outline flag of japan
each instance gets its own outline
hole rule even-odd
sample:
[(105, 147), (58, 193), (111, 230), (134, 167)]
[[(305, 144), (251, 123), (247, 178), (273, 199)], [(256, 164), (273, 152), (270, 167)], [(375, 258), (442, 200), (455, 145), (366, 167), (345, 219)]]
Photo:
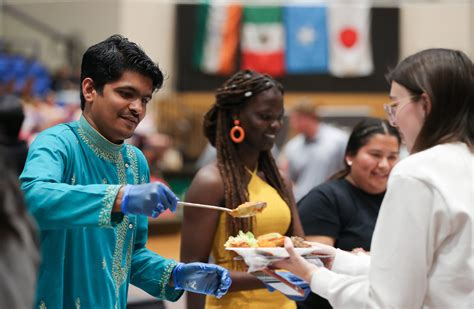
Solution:
[(370, 0), (349, 1), (339, 0), (332, 0), (329, 7), (329, 12), (330, 52), (329, 70), (332, 75), (339, 77), (356, 77), (369, 75), (374, 71), (372, 56), (370, 32), (371, 16)]

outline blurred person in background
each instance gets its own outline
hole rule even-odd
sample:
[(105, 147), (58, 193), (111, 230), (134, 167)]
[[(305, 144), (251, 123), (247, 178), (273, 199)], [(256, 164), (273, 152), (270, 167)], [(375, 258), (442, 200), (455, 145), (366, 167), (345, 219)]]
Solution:
[(272, 156), (271, 152), (276, 136), (281, 128), (284, 111), (282, 85), (268, 75), (246, 70), (238, 72), (227, 80), (216, 92), (216, 101), (205, 115), (204, 124), (204, 133), (217, 152), (217, 160), (200, 169), (193, 180), (186, 197), (186, 201), (219, 206), (232, 209), (247, 201), (265, 201), (268, 205), (265, 210), (254, 217), (238, 219), (221, 212), (192, 208), (185, 208), (181, 236), (181, 260), (188, 262), (196, 261), (207, 262), (211, 256), (215, 263), (229, 269), (233, 283), (228, 294), (221, 299), (207, 298), (192, 294), (188, 295), (187, 308), (205, 308), (296, 308), (296, 304), (278, 292), (270, 293), (262, 282), (254, 276), (246, 272), (233, 260), (234, 256), (230, 251), (225, 250), (224, 245), (229, 236), (236, 236), (240, 230), (253, 232), (255, 237), (272, 232), (288, 235), (302, 236), (303, 232), (297, 212), (291, 189), (291, 182), (283, 179)]
[(165, 152), (170, 145), (172, 141), (170, 137), (166, 135), (158, 133), (147, 133), (146, 135), (138, 134), (134, 134), (130, 141), (131, 143), (142, 151), (144, 155), (150, 170), (150, 177), (151, 181), (156, 181), (165, 182), (163, 178), (162, 171), (160, 164), (161, 161)]
[(325, 263), (329, 269), (310, 264), (295, 253), (289, 240), (285, 242), (291, 258), (275, 263), (275, 267), (288, 269), (311, 284), (311, 290), (326, 299), (337, 308), (474, 308), (473, 204), (474, 190), (474, 67), (471, 59), (461, 51), (445, 49), (427, 49), (403, 59), (387, 76), (391, 86), (390, 97), (393, 101), (385, 105), (391, 124), (397, 127), (411, 155), (399, 162), (391, 172), (386, 193), (381, 207), (372, 242), (370, 256), (362, 253), (354, 254), (338, 249), (334, 249), (335, 258)]
[(27, 213), (22, 193), (19, 187), (17, 172), (15, 168), (11, 166), (11, 161), (5, 161), (3, 150), (0, 154), (0, 169), (2, 172), (2, 177), (0, 177), (0, 308), (33, 308), (37, 282), (37, 273), (40, 261), (38, 240), (36, 226), (33, 219)]
[(146, 248), (148, 229), (147, 217), (157, 217), (167, 209), (175, 211), (178, 199), (169, 188), (158, 182), (149, 183), (149, 168), (142, 152), (123, 141), (132, 136), (137, 126), (146, 114), (146, 109), (154, 91), (159, 89), (163, 82), (163, 75), (159, 68), (136, 44), (121, 36), (115, 35), (87, 49), (83, 56), (81, 78), (81, 107), (83, 113), (79, 121), (57, 125), (40, 133), (31, 145), (24, 171), (20, 177), (28, 208), (38, 222), (43, 260), (40, 270), (35, 308), (126, 308), (129, 282), (158, 298), (176, 301), (185, 290), (218, 296), (225, 294), (230, 284), (230, 279), (226, 270), (219, 266), (200, 263), (185, 264), (164, 258)]
[(203, 149), (201, 153), (196, 161), (194, 166), (196, 170), (198, 170), (207, 165), (213, 162), (217, 159), (217, 155), (216, 150), (214, 146), (208, 142)]
[(348, 136), (346, 132), (335, 127), (323, 123), (317, 112), (316, 106), (309, 101), (305, 99), (296, 103), (290, 112), (290, 125), (292, 129), (297, 135), (288, 141), (283, 149), (279, 159), (279, 165), (285, 173), (287, 173), (293, 182), (293, 189), (295, 198), (297, 202), (309, 192), (313, 188), (321, 183), (325, 182), (330, 176), (342, 168), (345, 147), (346, 147)]
[[(346, 149), (344, 162), (345, 168), (332, 176), (330, 181), (324, 183), (312, 189), (298, 204), (298, 210), (307, 240), (323, 243), (349, 252), (357, 247), (369, 252), (373, 233), (379, 211), (387, 186), (388, 177), (394, 165), (398, 162), (401, 139), (397, 130), (384, 120), (373, 118), (366, 118), (358, 123), (354, 128), (350, 136)], [(312, 293), (304, 302), (298, 303), (298, 308), (332, 308), (324, 298)]]
[(19, 176), (23, 169), (27, 157), (28, 149), (27, 144), (19, 138), (20, 131), (24, 119), (24, 115), (21, 100), (16, 96), (9, 94), (0, 95), (0, 153), (4, 158), (9, 166), (12, 167), (16, 175)]
[(27, 212), (23, 195), (19, 186), (18, 177), (22, 172), (27, 157), (28, 149), (26, 142), (19, 138), (20, 131), (24, 118), (21, 99), (13, 93), (14, 79), (6, 79), (4, 74), (0, 79), (0, 168), (1, 172), (0, 183), (0, 308), (33, 308), (36, 291), (38, 270), (40, 261), (39, 244), (35, 222)]

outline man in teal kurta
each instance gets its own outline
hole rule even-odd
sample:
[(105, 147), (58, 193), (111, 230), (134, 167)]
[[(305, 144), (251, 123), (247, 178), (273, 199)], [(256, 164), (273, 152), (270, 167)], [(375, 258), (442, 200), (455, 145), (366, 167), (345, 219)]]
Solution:
[(146, 248), (148, 225), (146, 215), (155, 217), (167, 208), (176, 207), (176, 198), (166, 187), (149, 184), (149, 171), (146, 159), (138, 149), (122, 141), (130, 137), (145, 114), (146, 106), (154, 90), (161, 86), (163, 77), (157, 66), (133, 43), (119, 36), (112, 37), (88, 49), (83, 59), (81, 79), (81, 104), (83, 115), (79, 121), (55, 126), (42, 132), (31, 145), (26, 165), (20, 178), (29, 209), (36, 219), (40, 229), (42, 263), (39, 274), (36, 308), (125, 308), (129, 282), (157, 297), (173, 301), (177, 300), (185, 290), (214, 295), (219, 297), (226, 293), (230, 283), (227, 271), (217, 266), (199, 263), (182, 264), (162, 257)]

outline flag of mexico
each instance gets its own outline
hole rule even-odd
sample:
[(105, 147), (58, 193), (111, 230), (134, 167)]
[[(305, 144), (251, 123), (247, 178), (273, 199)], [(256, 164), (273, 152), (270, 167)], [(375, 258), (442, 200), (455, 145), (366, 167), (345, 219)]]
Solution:
[(249, 6), (244, 8), (243, 15), (243, 23), (241, 43), (242, 56), (241, 59), (241, 65), (242, 69), (249, 69), (275, 76), (282, 76), (284, 73), (284, 49), (285, 44), (284, 39), (284, 30), (282, 22), (282, 11), (280, 7), (254, 6)]
[(236, 63), (235, 59), (239, 42), (240, 27), (240, 23), (242, 12), (242, 7), (237, 4), (213, 3), (201, 4), (198, 10), (198, 21), (195, 48), (193, 58), (193, 62), (194, 66), (203, 72), (208, 74), (221, 75), (231, 75), (236, 69)]

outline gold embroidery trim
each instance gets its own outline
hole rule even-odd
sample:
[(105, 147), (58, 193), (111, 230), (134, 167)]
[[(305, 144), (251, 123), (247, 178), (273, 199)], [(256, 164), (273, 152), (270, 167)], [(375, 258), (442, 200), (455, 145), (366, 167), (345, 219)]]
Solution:
[[(112, 267), (112, 275), (116, 289), (116, 296), (118, 299), (120, 286), (125, 282), (128, 277), (131, 264), (131, 260), (133, 249), (134, 238), (130, 237), (125, 260), (125, 265), (122, 265), (123, 255), (123, 250), (128, 230), (129, 218), (125, 215), (123, 220), (117, 227), (116, 242), (114, 251), (114, 255)], [(81, 128), (78, 128), (78, 133), (82, 139), (98, 157), (116, 164), (118, 179), (120, 184), (128, 184), (127, 177), (125, 168), (124, 159), (121, 153), (117, 152), (116, 154), (105, 152), (98, 147), (86, 136)], [(106, 190), (105, 196), (103, 200), (103, 207), (99, 215), (99, 225), (110, 225), (111, 217), (111, 212), (118, 191), (121, 186), (109, 186)], [(137, 156), (132, 146), (127, 144), (126, 153), (129, 158), (132, 170), (135, 185), (139, 183), (139, 172)], [(102, 266), (105, 267), (104, 260)], [(170, 273), (173, 268), (171, 266)]]
[(126, 145), (127, 157), (128, 157), (130, 161), (134, 179), (134, 184), (139, 184), (139, 176), (138, 163), (137, 156), (133, 148), (134, 147), (130, 145)]
[(114, 205), (116, 197), (121, 186), (119, 185), (110, 185), (112, 186), (108, 186), (105, 192), (105, 195), (102, 201), (103, 206), (99, 214), (99, 226), (107, 226), (111, 224), (111, 215), (112, 209)]
[(112, 162), (117, 162), (118, 160), (119, 154), (118, 152), (113, 154), (112, 153), (108, 153), (102, 150), (93, 143), (85, 134), (82, 128), (78, 127), (77, 132), (78, 130), (78, 133), (82, 139), (98, 157)]
[(86, 135), (81, 127), (78, 127), (77, 131), (81, 138), (89, 147), (93, 151), (95, 155), (102, 159), (115, 163), (117, 169), (119, 181), (122, 185), (127, 183), (125, 170), (123, 157), (119, 151), (112, 153), (104, 151), (95, 145)]
[(117, 159), (115, 162), (117, 168), (119, 183), (123, 184), (127, 184), (128, 183), (127, 180), (125, 168), (124, 164), (124, 160), (121, 154), (120, 153), (117, 157)]
[(116, 243), (114, 253), (114, 258), (112, 268), (112, 276), (115, 283), (116, 291), (116, 297), (118, 298), (120, 286), (125, 282), (128, 277), (132, 254), (133, 248), (133, 237), (131, 237), (128, 246), (126, 256), (125, 265), (122, 265), (123, 255), (123, 249), (124, 247), (128, 229), (129, 220), (128, 216), (124, 216), (123, 222), (118, 225), (117, 230)]
[(171, 276), (171, 274), (174, 268), (177, 264), (175, 261), (170, 261), (168, 265), (166, 267), (158, 283), (160, 290), (160, 292), (158, 298), (163, 299), (167, 298), (166, 297), (166, 286), (168, 283)]

